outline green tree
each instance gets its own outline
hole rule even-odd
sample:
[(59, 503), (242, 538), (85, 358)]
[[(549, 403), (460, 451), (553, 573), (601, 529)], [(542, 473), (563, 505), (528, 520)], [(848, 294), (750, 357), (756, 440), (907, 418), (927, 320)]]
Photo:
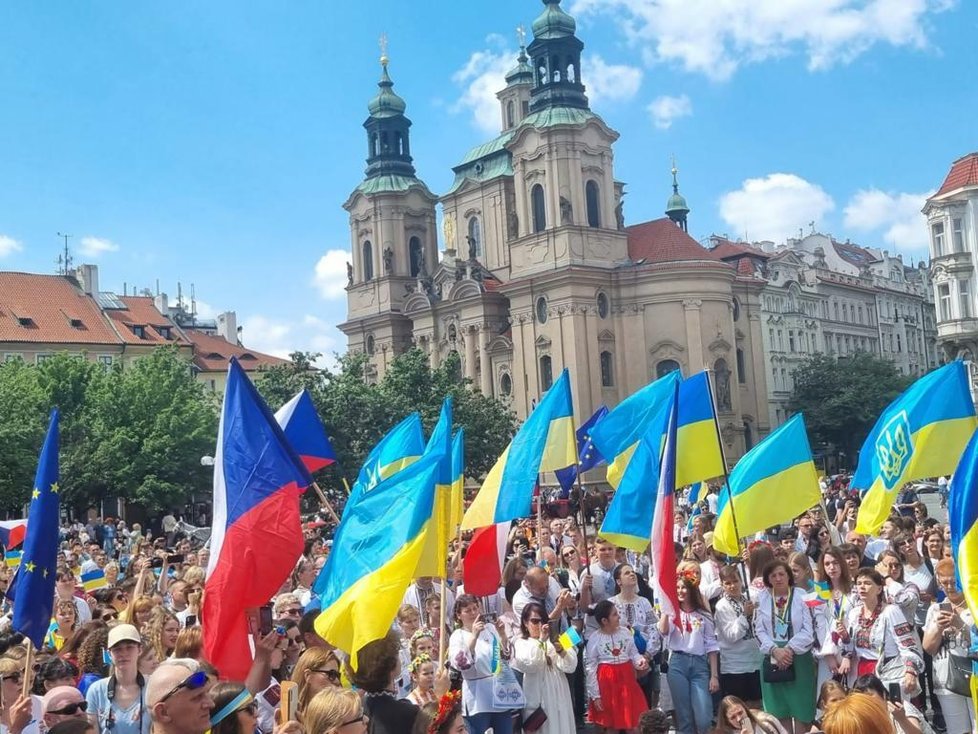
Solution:
[(26, 502), (33, 484), (37, 461), (46, 428), (48, 405), (44, 392), (38, 383), (38, 370), (19, 359), (0, 364), (0, 508), (13, 510)]
[(899, 374), (893, 363), (866, 353), (858, 352), (848, 357), (837, 359), (821, 354), (813, 355), (793, 372), (794, 390), (787, 406), (791, 412), (803, 412), (809, 433), (816, 443), (830, 444), (844, 452), (853, 464), (860, 447), (883, 409), (909, 385), (911, 378)]

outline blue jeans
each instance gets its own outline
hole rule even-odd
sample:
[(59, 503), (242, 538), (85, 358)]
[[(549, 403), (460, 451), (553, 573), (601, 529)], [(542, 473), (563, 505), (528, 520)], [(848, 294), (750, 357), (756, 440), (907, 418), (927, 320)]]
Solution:
[(466, 723), (470, 734), (484, 734), (488, 728), (492, 728), (494, 734), (512, 734), (512, 714), (509, 712), (481, 712), (481, 713), (469, 715), (464, 717)]
[(707, 656), (695, 656), (675, 651), (670, 657), (667, 678), (674, 703), (678, 734), (704, 734), (711, 728), (713, 707), (709, 690), (710, 670)]

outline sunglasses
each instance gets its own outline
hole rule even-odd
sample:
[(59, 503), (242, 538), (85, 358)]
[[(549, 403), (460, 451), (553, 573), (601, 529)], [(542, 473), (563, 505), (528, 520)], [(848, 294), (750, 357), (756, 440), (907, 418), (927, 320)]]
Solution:
[(112, 613), (109, 613), (102, 615), (101, 619), (104, 621), (109, 621), (118, 619), (118, 614)]
[(290, 608), (285, 610), (281, 613), (288, 615), (301, 616), (303, 612), (302, 608)]
[(340, 674), (338, 670), (326, 669), (314, 669), (312, 672), (320, 673), (326, 676), (330, 680), (337, 682), (340, 680)]
[(369, 720), (368, 716), (362, 713), (360, 715), (348, 721), (341, 724), (339, 728), (342, 728), (356, 723), (360, 723), (367, 724)]
[(84, 700), (79, 702), (69, 704), (58, 710), (49, 710), (48, 713), (60, 715), (72, 716), (79, 712), (86, 712), (88, 706), (87, 701)]
[(193, 673), (159, 699), (159, 704), (166, 701), (182, 689), (186, 689), (191, 691), (201, 689), (207, 682), (207, 674), (203, 671), (198, 671)]
[(7, 681), (11, 681), (15, 683), (20, 684), (23, 680), (23, 673), (16, 673), (0, 677), (0, 680)]
[(530, 618), (527, 620), (529, 624), (542, 624), (543, 620), (541, 618), (537, 617), (538, 618)]

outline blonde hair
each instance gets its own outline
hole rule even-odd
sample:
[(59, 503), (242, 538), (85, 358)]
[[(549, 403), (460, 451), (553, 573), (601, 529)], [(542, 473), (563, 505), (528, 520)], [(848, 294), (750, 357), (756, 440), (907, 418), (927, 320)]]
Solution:
[(363, 713), (363, 707), (359, 694), (352, 690), (330, 687), (318, 693), (312, 699), (301, 717), (302, 729), (308, 734), (330, 734), (337, 731), (341, 725), (355, 718), (358, 712)]
[(15, 657), (9, 654), (14, 648), (0, 657), (0, 679), (14, 674), (23, 673), (25, 668), (23, 657)]
[(185, 569), (181, 578), (181, 580), (190, 586), (202, 586), (205, 579), (205, 570), (200, 566), (192, 566)]
[(884, 702), (875, 695), (860, 693), (852, 693), (842, 700), (830, 706), (823, 717), (822, 724), (825, 734), (895, 734), (894, 727)]
[(333, 651), (322, 647), (312, 647), (304, 651), (299, 658), (292, 673), (291, 680), (298, 685), (298, 708), (300, 712), (304, 711), (311, 697), (309, 694), (308, 673), (314, 670), (320, 669), (331, 662), (336, 663), (339, 672), (339, 660)]
[(175, 621), (179, 626), (179, 620), (171, 611), (161, 606), (156, 606), (153, 610), (150, 619), (146, 622), (143, 633), (156, 653), (157, 659), (161, 661), (166, 659), (173, 650), (165, 650), (163, 643), (163, 630), (168, 621)]

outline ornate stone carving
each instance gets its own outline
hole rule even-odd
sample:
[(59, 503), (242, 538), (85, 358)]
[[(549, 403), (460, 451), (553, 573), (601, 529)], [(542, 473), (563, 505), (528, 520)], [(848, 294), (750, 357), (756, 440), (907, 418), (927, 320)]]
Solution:
[(447, 248), (454, 248), (455, 238), (455, 217), (454, 213), (448, 213), (444, 215), (442, 231), (443, 229), (443, 235)]
[(699, 310), (702, 306), (702, 299), (684, 299), (682, 302), (685, 310)]
[(563, 196), (559, 196), (559, 200), (561, 224), (572, 224), (573, 220), (573, 209), (569, 200)]
[(392, 247), (389, 245), (384, 248), (383, 255), (383, 261), (385, 273), (389, 274), (393, 272), (394, 258), (394, 252)]
[(346, 264), (347, 274), (348, 286), (352, 286), (354, 282), (354, 276), (353, 267), (351, 263), (347, 261)]

